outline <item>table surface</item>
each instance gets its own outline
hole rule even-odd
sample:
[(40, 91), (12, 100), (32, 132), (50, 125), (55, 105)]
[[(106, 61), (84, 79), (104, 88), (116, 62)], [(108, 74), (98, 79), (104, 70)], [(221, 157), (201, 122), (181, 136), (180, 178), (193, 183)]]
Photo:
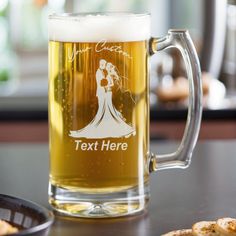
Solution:
[[(136, 216), (113, 219), (68, 219), (57, 217), (49, 235), (53, 236), (68, 235), (81, 235), (85, 236), (96, 235), (129, 236), (133, 235), (138, 236), (158, 236), (171, 230), (183, 228), (189, 228), (195, 222), (202, 220), (212, 220), (221, 217), (231, 216), (236, 218), (236, 141), (199, 142), (193, 155), (191, 166), (185, 170), (166, 170), (151, 174), (151, 199), (149, 205), (148, 211)], [(48, 207), (47, 198), (48, 168), (48, 144), (1, 144), (0, 146), (0, 181), (1, 193), (14, 195), (31, 200)], [(151, 146), (153, 151), (164, 153), (175, 150), (177, 144), (168, 142), (153, 142)]]

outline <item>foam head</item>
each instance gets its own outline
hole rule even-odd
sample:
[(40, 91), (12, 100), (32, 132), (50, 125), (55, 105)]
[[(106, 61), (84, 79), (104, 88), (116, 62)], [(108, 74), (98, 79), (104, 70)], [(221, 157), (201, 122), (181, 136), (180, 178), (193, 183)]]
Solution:
[(97, 14), (71, 14), (53, 15), (49, 16), (49, 20), (48, 24), (49, 30), (49, 40), (55, 41), (68, 42), (97, 42), (105, 38), (109, 42), (117, 42), (138, 41), (145, 40), (150, 38), (150, 15), (146, 14), (130, 14), (112, 13), (103, 15)]

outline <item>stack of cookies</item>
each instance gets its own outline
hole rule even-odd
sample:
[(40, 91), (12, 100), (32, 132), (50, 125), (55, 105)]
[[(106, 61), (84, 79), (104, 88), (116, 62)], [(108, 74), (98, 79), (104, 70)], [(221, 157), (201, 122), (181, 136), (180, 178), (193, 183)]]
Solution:
[(195, 223), (192, 227), (192, 229), (185, 229), (173, 231), (163, 235), (161, 236), (236, 236), (236, 219), (230, 218), (222, 218), (215, 221), (203, 221)]

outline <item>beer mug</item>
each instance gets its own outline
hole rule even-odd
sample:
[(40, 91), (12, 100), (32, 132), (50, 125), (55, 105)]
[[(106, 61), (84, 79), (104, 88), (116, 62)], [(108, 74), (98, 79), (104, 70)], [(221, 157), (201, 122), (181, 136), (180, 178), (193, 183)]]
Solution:
[[(158, 39), (150, 37), (150, 14), (109, 13), (107, 14), (54, 14), (49, 17), (49, 128), (50, 164), (49, 201), (52, 207), (58, 212), (69, 216), (84, 217), (115, 217), (138, 213), (146, 208), (149, 197), (149, 176), (152, 171), (170, 168), (184, 168), (189, 165), (192, 153), (198, 136), (202, 111), (201, 100), (202, 95), (199, 63), (195, 49), (187, 30), (169, 30), (166, 37)], [(176, 152), (164, 155), (157, 155), (150, 152), (149, 147), (149, 57), (158, 51), (173, 47), (179, 49), (185, 62), (189, 83), (189, 103), (187, 123), (181, 144)]]

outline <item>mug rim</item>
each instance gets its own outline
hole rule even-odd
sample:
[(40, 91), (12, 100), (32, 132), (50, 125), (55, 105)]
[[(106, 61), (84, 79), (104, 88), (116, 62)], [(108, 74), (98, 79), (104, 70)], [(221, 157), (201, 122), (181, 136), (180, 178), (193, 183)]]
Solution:
[(152, 15), (148, 12), (143, 12), (139, 13), (131, 12), (121, 12), (123, 11), (117, 12), (111, 12), (107, 11), (109, 12), (91, 12), (73, 13), (53, 13), (48, 15), (48, 19), (67, 20), (79, 20), (85, 17), (123, 17), (138, 18), (149, 17)]

